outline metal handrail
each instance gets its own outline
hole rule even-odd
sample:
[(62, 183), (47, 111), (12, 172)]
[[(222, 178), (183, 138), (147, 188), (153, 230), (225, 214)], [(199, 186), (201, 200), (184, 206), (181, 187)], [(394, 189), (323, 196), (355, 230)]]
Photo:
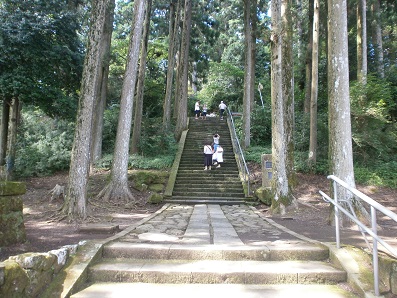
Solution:
[[(340, 249), (339, 217), (339, 211), (342, 212), (359, 226), (362, 232), (365, 232), (372, 236), (373, 242), (372, 248), (373, 260), (374, 282), (374, 287), (375, 295), (379, 297), (379, 276), (378, 253), (378, 242), (384, 246), (393, 256), (397, 258), (397, 251), (378, 236), (377, 231), (376, 211), (378, 210), (396, 222), (397, 222), (397, 214), (396, 214), (356, 189), (351, 187), (344, 181), (333, 175), (329, 175), (327, 178), (333, 181), (333, 191), (334, 199), (332, 199), (322, 191), (319, 191), (323, 198), (333, 204), (335, 209), (335, 220), (336, 238), (337, 248)], [(357, 218), (349, 201), (342, 199), (338, 200), (338, 186), (340, 186), (352, 193), (356, 197), (364, 201), (370, 205), (371, 213), (371, 228), (369, 228)], [(349, 211), (339, 204), (339, 202), (349, 203), (351, 214)]]
[(232, 113), (228, 107), (226, 107), (226, 110), (228, 114), (228, 118), (229, 118), (231, 123), (232, 139), (233, 143), (234, 141), (234, 146), (233, 146), (235, 153), (237, 156), (237, 162), (239, 169), (240, 173), (242, 173), (244, 182), (248, 183), (247, 184), (247, 191), (248, 197), (250, 194), (250, 175), (244, 156), (242, 148), (241, 148), (239, 140), (236, 133), (235, 126)]

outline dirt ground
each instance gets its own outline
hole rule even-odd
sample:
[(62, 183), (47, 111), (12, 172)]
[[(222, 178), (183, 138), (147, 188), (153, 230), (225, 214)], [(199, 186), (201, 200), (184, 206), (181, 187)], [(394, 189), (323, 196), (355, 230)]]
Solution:
[[(50, 191), (57, 185), (67, 185), (67, 172), (47, 177), (25, 179), (27, 191), (23, 198), (24, 202), (24, 216), (27, 241), (21, 244), (0, 248), (0, 261), (6, 260), (9, 256), (29, 252), (44, 252), (62, 247), (63, 245), (76, 244), (82, 240), (109, 238), (113, 234), (102, 230), (92, 233), (83, 230), (87, 224), (95, 224), (101, 226), (117, 226), (121, 229), (146, 217), (161, 208), (162, 204), (155, 205), (146, 203), (149, 193), (136, 191), (131, 187), (134, 195), (137, 199), (137, 205), (126, 208), (124, 204), (104, 204), (95, 200), (95, 195), (105, 186), (107, 173), (96, 173), (90, 178), (89, 189), (89, 208), (91, 216), (84, 222), (70, 222), (61, 216), (59, 212), (63, 202), (63, 198), (58, 198), (51, 201)], [(335, 233), (334, 228), (328, 224), (329, 204), (323, 201), (319, 194), (319, 190), (329, 193), (329, 182), (325, 176), (302, 174), (298, 174), (298, 184), (294, 191), (294, 195), (298, 203), (298, 208), (281, 215), (271, 215), (266, 205), (260, 205), (256, 207), (266, 216), (278, 223), (300, 234), (316, 240), (328, 242), (335, 242)], [(397, 189), (357, 186), (358, 189), (385, 206), (397, 214)], [(385, 236), (392, 246), (397, 244), (397, 225), (379, 217), (382, 228), (379, 233)], [(367, 246), (355, 227), (348, 229), (344, 229), (341, 234), (342, 242), (362, 247)], [(251, 165), (250, 167), (257, 187), (261, 182), (260, 168)]]

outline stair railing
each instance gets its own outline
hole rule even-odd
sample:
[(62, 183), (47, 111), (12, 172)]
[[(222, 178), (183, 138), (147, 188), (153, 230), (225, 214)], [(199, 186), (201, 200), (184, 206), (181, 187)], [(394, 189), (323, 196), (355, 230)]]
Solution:
[[(397, 223), (397, 214), (393, 212), (356, 189), (351, 187), (344, 181), (333, 175), (329, 175), (327, 178), (333, 181), (333, 194), (334, 198), (332, 199), (322, 191), (319, 191), (323, 198), (325, 200), (333, 204), (335, 209), (335, 218), (336, 240), (337, 248), (340, 249), (339, 217), (340, 215), (339, 211), (343, 212), (345, 215), (358, 225), (364, 237), (366, 238), (364, 232), (368, 233), (372, 238), (373, 271), (374, 275), (374, 291), (376, 296), (379, 296), (379, 281), (378, 248), (378, 242), (384, 246), (394, 257), (397, 257), (397, 251), (378, 236), (377, 231), (376, 211), (379, 211)], [(362, 200), (370, 206), (371, 220), (371, 228), (368, 227), (358, 219), (350, 201), (337, 197), (339, 186), (347, 190), (357, 198)], [(345, 209), (340, 203), (344, 202), (349, 206), (349, 210)], [(367, 245), (369, 244), (366, 239)]]
[(235, 126), (232, 113), (228, 107), (226, 107), (226, 110), (228, 115), (229, 123), (232, 125), (229, 125), (231, 131), (231, 135), (232, 139), (234, 152), (237, 157), (237, 164), (238, 166), (244, 182), (247, 186), (247, 195), (250, 196), (250, 175), (244, 156), (242, 148), (241, 148), (239, 140), (236, 133)]

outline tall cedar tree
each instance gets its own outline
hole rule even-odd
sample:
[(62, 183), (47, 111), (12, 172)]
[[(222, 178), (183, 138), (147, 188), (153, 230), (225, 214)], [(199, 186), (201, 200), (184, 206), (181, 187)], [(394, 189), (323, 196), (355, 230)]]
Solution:
[(130, 136), (132, 121), (134, 93), (138, 72), (138, 67), (139, 53), (142, 36), (142, 31), (145, 14), (145, 0), (138, 0), (134, 2), (134, 16), (131, 31), (128, 55), (121, 96), (120, 109), (116, 139), (111, 172), (111, 180), (98, 195), (98, 198), (102, 198), (106, 201), (115, 200), (128, 202), (134, 198), (128, 186), (128, 170), (129, 152)]

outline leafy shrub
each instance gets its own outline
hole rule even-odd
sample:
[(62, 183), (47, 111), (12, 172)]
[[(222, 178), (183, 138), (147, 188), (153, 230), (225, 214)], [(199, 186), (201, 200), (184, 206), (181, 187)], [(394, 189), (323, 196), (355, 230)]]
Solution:
[(39, 110), (31, 110), (27, 109), (22, 111), (22, 115), (17, 138), (17, 147), (15, 165), (15, 174), (20, 177), (48, 175), (58, 171), (64, 170), (69, 167), (70, 159), (70, 152), (73, 144), (74, 128), (72, 124), (66, 121), (57, 119), (52, 119)]

